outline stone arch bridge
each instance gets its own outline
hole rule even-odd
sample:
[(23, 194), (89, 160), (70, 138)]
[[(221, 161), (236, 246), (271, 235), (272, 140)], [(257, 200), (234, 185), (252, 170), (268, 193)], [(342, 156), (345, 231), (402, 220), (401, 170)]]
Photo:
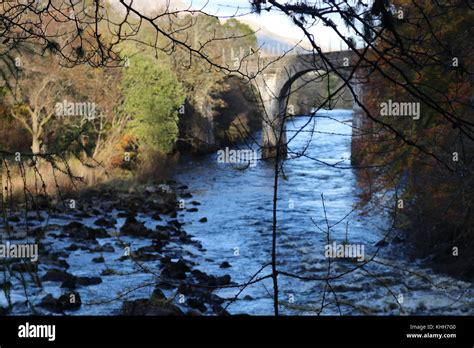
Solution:
[[(293, 82), (307, 73), (315, 71), (338, 72), (341, 82), (346, 80), (356, 94), (360, 93), (361, 80), (358, 75), (359, 69), (354, 69), (353, 64), (357, 55), (352, 51), (339, 51), (324, 53), (326, 60), (319, 55), (309, 54), (290, 55), (279, 57), (254, 58), (243, 61), (241, 70), (250, 80), (259, 95), (263, 110), (263, 142), (263, 158), (274, 158), (280, 149), (280, 156), (286, 156), (286, 135), (284, 124), (287, 103)], [(354, 121), (356, 125), (361, 121), (357, 119), (361, 112), (355, 112)], [(353, 102), (354, 111), (358, 109), (358, 105)]]

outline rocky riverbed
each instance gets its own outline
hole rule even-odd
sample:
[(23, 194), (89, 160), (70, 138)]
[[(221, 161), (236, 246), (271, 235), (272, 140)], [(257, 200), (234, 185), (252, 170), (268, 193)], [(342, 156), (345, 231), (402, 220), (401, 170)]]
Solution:
[[(230, 275), (214, 276), (201, 271), (193, 261), (196, 255), (205, 253), (203, 247), (186, 232), (180, 220), (184, 212), (179, 206), (186, 201), (187, 209), (186, 214), (198, 213), (200, 202), (193, 201), (185, 186), (180, 186), (173, 181), (162, 184), (137, 186), (132, 189), (120, 190), (112, 187), (90, 190), (73, 199), (66, 199), (64, 204), (37, 203), (36, 210), (26, 213), (22, 210), (9, 213), (9, 227), (2, 226), (2, 242), (38, 244), (40, 258), (36, 263), (23, 259), (4, 259), (0, 264), (0, 312), (4, 314), (32, 314), (105, 315), (109, 314), (138, 315), (225, 315), (224, 300), (213, 293), (216, 287), (234, 287)], [(205, 227), (206, 217), (199, 219)], [(231, 266), (224, 261), (223, 268)]]

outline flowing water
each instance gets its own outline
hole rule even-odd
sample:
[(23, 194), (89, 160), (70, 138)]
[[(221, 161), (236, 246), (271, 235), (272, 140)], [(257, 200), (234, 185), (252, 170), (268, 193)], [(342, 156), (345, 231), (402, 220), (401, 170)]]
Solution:
[[(322, 306), (326, 315), (349, 314), (473, 314), (472, 284), (435, 273), (420, 262), (410, 259), (403, 244), (392, 244), (380, 248), (376, 245), (390, 229), (390, 220), (380, 209), (363, 216), (355, 208), (358, 190), (355, 172), (350, 168), (352, 111), (335, 110), (318, 114), (312, 121), (309, 117), (297, 117), (287, 125), (288, 137), (293, 138), (288, 149), (295, 154), (306, 148), (305, 155), (286, 161), (284, 165), (284, 177), (280, 178), (278, 209), (277, 250), (278, 269), (300, 276), (323, 279), (328, 273), (328, 260), (325, 256), (325, 247), (328, 243), (327, 225), (336, 225), (329, 230), (329, 242), (344, 243), (364, 248), (365, 260), (370, 260), (377, 253), (374, 259), (360, 268), (361, 262), (343, 258), (331, 260), (330, 275), (346, 274), (326, 284), (323, 280), (308, 281), (279, 275), (279, 299), (284, 314), (317, 314)], [(185, 201), (200, 201), (199, 212), (182, 214), (185, 230), (202, 243), (207, 252), (194, 260), (203, 271), (215, 274), (230, 274), (236, 283), (244, 283), (271, 260), (272, 219), (274, 170), (272, 162), (260, 161), (244, 170), (232, 164), (218, 163), (216, 154), (197, 158), (182, 158), (175, 177), (180, 183), (188, 185), (193, 197)], [(248, 286), (228, 308), (232, 314), (242, 313), (269, 315), (273, 313), (273, 287), (271, 278)], [(232, 299), (239, 289), (222, 289), (217, 294)], [(266, 276), (272, 269), (267, 266), (258, 276)], [(219, 268), (224, 260), (230, 264), (231, 268)], [(205, 216), (208, 222), (199, 222)]]
[[(420, 261), (409, 259), (405, 244), (393, 242), (383, 247), (377, 246), (390, 229), (390, 220), (382, 210), (376, 209), (362, 216), (356, 208), (358, 189), (355, 172), (350, 168), (352, 112), (337, 110), (318, 114), (312, 122), (308, 117), (295, 118), (288, 126), (290, 157), (306, 148), (305, 155), (286, 161), (279, 186), (277, 241), (277, 269), (300, 277), (317, 278), (311, 281), (291, 278), (282, 274), (278, 277), (280, 309), (284, 314), (317, 315), (323, 306), (323, 315), (378, 314), (388, 315), (409, 314), (427, 315), (434, 314), (473, 314), (472, 284), (435, 273)], [(178, 214), (184, 230), (200, 242), (206, 251), (196, 245), (170, 242), (163, 254), (193, 262), (193, 268), (215, 275), (229, 274), (237, 285), (246, 283), (271, 260), (274, 169), (271, 161), (261, 161), (247, 168), (217, 161), (217, 153), (199, 158), (183, 158), (176, 171), (175, 180), (189, 187), (181, 195), (192, 193), (192, 198), (185, 198), (186, 208)], [(102, 277), (102, 283), (79, 288), (83, 305), (71, 315), (121, 314), (122, 299), (149, 298), (161, 271), (160, 255), (145, 264), (152, 272), (144, 272), (128, 259), (124, 261), (122, 244), (113, 236), (92, 241), (73, 240), (61, 233), (61, 226), (78, 220), (77, 214), (49, 217), (42, 211), (45, 221), (33, 223), (35, 227), (50, 225), (49, 231), (42, 241), (47, 251), (55, 252), (68, 263), (68, 272), (78, 277)], [(268, 278), (245, 288), (240, 294), (238, 288), (218, 289), (217, 294), (227, 299), (237, 298), (227, 309), (233, 314), (273, 315), (273, 281)], [(117, 209), (110, 210), (111, 204), (105, 197), (103, 202), (96, 202), (97, 215), (79, 219), (83, 224), (93, 227), (98, 216), (117, 218), (117, 225), (108, 232), (120, 229), (126, 219), (118, 217)], [(327, 259), (324, 250), (329, 241), (341, 246), (345, 243), (358, 247), (360, 261), (346, 258)], [(31, 314), (20, 280), (12, 277), (11, 299), (14, 304), (13, 314)], [(34, 304), (50, 293), (57, 299), (64, 291), (57, 282), (47, 282), (41, 287), (30, 287), (28, 297)], [(158, 225), (168, 226), (169, 216), (158, 222), (152, 219), (150, 211), (144, 211), (136, 217), (152, 230)], [(121, 240), (136, 249), (149, 246), (151, 239), (122, 236)], [(52, 266), (48, 262), (39, 264), (39, 274), (43, 275)], [(0, 292), (0, 307), (7, 307), (6, 293)], [(94, 243), (113, 248), (107, 252), (98, 251)], [(271, 268), (267, 266), (256, 277), (264, 277), (270, 273)], [(167, 297), (173, 296), (175, 289), (163, 290)], [(105, 268), (118, 271), (107, 275), (102, 274)], [(104, 257), (104, 263), (93, 262), (99, 255)], [(14, 228), (20, 230), (24, 227), (20, 221)], [(330, 282), (326, 282), (329, 264)], [(220, 268), (227, 261), (231, 267)], [(72, 250), (73, 243), (80, 245)]]

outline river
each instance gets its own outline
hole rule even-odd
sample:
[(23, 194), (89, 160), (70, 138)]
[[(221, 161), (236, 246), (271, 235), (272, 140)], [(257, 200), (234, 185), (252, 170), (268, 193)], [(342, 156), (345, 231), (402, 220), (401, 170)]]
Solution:
[[(307, 281), (279, 275), (279, 298), (283, 314), (304, 315), (319, 314), (324, 299), (323, 315), (337, 315), (380, 314), (385, 315), (408, 314), (426, 315), (473, 314), (472, 285), (468, 283), (435, 273), (421, 262), (410, 258), (405, 245), (393, 243), (380, 248), (376, 245), (390, 228), (390, 220), (384, 212), (378, 209), (363, 215), (356, 209), (358, 189), (355, 171), (350, 168), (352, 111), (334, 110), (319, 113), (312, 121), (309, 117), (294, 118), (287, 126), (288, 137), (292, 139), (289, 147), (290, 153), (297, 153), (306, 147), (305, 156), (287, 160), (284, 165), (284, 178), (280, 178), (278, 213), (278, 228), (277, 251), (278, 269), (305, 277), (322, 278), (328, 273), (328, 258), (324, 257), (327, 243), (326, 221), (322, 195), (329, 225), (342, 221), (330, 230), (330, 241), (342, 244), (347, 238), (347, 244), (364, 246), (365, 260), (374, 259), (358, 269), (360, 262), (344, 259), (331, 259), (330, 276), (356, 269), (328, 283), (327, 289), (325, 281)], [(216, 153), (199, 158), (183, 157), (174, 179), (188, 187), (193, 196), (185, 202), (199, 201), (199, 212), (181, 214), (186, 230), (208, 250), (194, 260), (202, 270), (214, 274), (230, 274), (234, 282), (245, 283), (264, 265), (270, 261), (272, 228), (273, 166), (271, 162), (259, 161), (256, 166), (243, 170), (231, 164), (218, 163)], [(246, 288), (227, 309), (233, 314), (245, 313), (259, 315), (271, 315), (273, 311), (273, 290), (271, 278)], [(217, 293), (222, 297), (233, 298), (239, 289), (222, 289)], [(259, 275), (267, 275), (272, 269), (268, 266)], [(219, 267), (225, 260), (230, 264), (230, 268)], [(208, 222), (199, 222), (204, 216)], [(260, 134), (255, 134), (255, 139), (260, 139)]]

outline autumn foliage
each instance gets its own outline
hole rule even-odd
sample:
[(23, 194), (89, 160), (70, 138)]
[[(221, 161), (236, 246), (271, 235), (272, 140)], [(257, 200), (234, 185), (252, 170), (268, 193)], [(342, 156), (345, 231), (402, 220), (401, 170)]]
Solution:
[[(359, 172), (364, 191), (361, 195), (363, 201), (389, 193), (380, 204), (389, 202), (397, 219), (397, 227), (406, 232), (407, 239), (415, 246), (417, 252), (434, 259), (441, 268), (468, 277), (474, 277), (474, 218), (472, 205), (474, 200), (473, 129), (474, 95), (473, 91), (474, 49), (472, 38), (474, 34), (474, 12), (465, 1), (406, 1), (398, 0), (393, 2), (391, 25), (387, 25), (372, 50), (373, 61), (381, 70), (368, 65), (369, 79), (364, 89), (363, 103), (365, 107), (363, 128), (354, 142), (357, 164), (362, 168)], [(416, 120), (409, 116), (381, 116), (381, 104), (389, 100), (404, 103), (420, 103), (420, 118)], [(400, 200), (404, 201), (402, 210), (395, 204)]]

